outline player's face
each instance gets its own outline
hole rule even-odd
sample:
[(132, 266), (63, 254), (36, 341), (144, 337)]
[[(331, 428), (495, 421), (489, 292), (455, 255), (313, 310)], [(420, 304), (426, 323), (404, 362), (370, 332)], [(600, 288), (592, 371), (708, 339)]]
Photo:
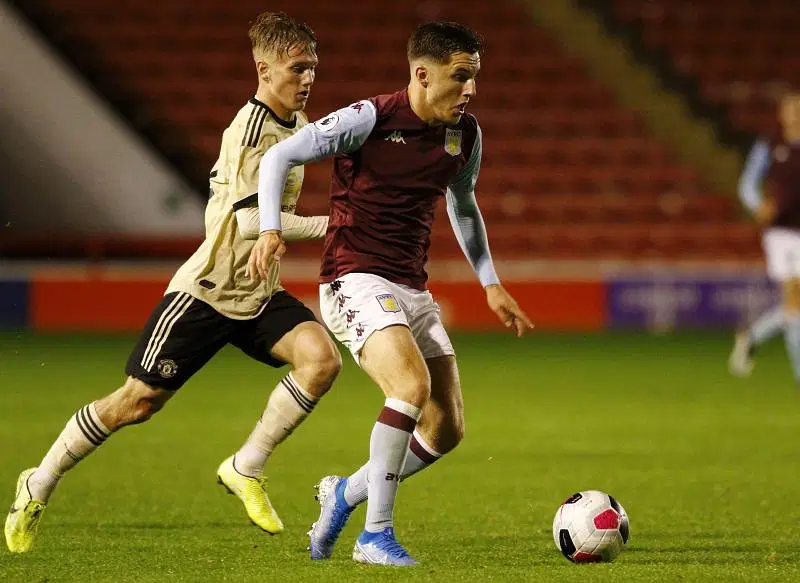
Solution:
[(458, 123), (466, 108), (468, 103), (476, 94), (476, 77), (480, 69), (480, 57), (478, 53), (471, 54), (460, 52), (452, 55), (448, 63), (428, 65), (428, 85), (426, 89), (426, 97), (428, 106), (434, 117), (439, 122), (450, 125)]
[(800, 139), (800, 93), (793, 93), (783, 97), (780, 108), (780, 120), (785, 134), (792, 140)]
[(315, 71), (318, 61), (316, 54), (303, 48), (291, 50), (286, 54), (279, 57), (273, 56), (269, 61), (262, 76), (272, 103), (268, 105), (274, 108), (279, 116), (287, 115), (304, 109), (308, 100), (311, 88), (315, 79)]

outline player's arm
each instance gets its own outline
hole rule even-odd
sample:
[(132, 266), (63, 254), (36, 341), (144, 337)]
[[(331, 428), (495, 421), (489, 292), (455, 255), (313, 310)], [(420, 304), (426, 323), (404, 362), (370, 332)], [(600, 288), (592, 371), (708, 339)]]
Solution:
[[(244, 239), (253, 240), (257, 239), (260, 231), (259, 226), (259, 212), (257, 206), (257, 194), (260, 162), (265, 152), (277, 143), (275, 136), (267, 135), (260, 138), (256, 146), (247, 145), (241, 147), (239, 154), (239, 166), (233, 179), (235, 183), (233, 190), (237, 195), (233, 207), (239, 233)], [(281, 219), (285, 241), (292, 241), (323, 238), (327, 227), (328, 216), (301, 217), (289, 213), (281, 212)]]
[(340, 154), (352, 152), (360, 148), (374, 128), (376, 120), (376, 109), (370, 101), (362, 101), (332, 113), (318, 121), (306, 126), (291, 137), (277, 144), (268, 150), (260, 162), (258, 190), (258, 206), (260, 214), (260, 236), (251, 253), (249, 271), (252, 277), (266, 278), (271, 262), (279, 260), (284, 251), (280, 210), (281, 197), (289, 170), (294, 166), (305, 164)]
[(511, 295), (502, 286), (494, 267), (489, 247), (485, 225), (475, 195), (475, 188), (479, 172), (482, 152), (482, 135), (479, 127), (477, 137), (470, 156), (465, 166), (447, 190), (446, 197), (448, 215), (454, 232), (461, 248), (486, 291), (488, 304), (506, 326), (514, 328), (518, 336), (522, 335), (526, 328), (532, 328), (533, 324)]
[(759, 140), (754, 143), (749, 153), (738, 185), (739, 197), (743, 205), (755, 216), (757, 221), (763, 225), (771, 223), (775, 216), (777, 211), (775, 203), (772, 199), (763, 196), (762, 187), (763, 181), (770, 167), (771, 157), (769, 145), (764, 140)]
[[(324, 238), (328, 224), (328, 216), (313, 216), (307, 217), (281, 212), (281, 219), (283, 239), (289, 241), (311, 240)], [(235, 213), (239, 232), (243, 239), (254, 240), (258, 238), (260, 231), (260, 215), (257, 207), (239, 208)]]

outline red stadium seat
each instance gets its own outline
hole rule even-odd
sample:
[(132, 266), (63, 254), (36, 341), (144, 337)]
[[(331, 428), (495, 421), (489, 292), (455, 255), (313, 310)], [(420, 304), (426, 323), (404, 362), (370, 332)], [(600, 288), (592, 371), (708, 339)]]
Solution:
[[(509, 257), (676, 257), (701, 250), (726, 256), (759, 252), (754, 228), (736, 226), (738, 215), (730, 198), (709, 195), (693, 168), (679, 162), (668, 146), (649, 135), (641, 117), (616, 103), (610, 90), (586, 71), (584, 65), (529, 19), (522, 7), (513, 1), (443, 0), (429, 4), (351, 0), (344, 19), (341, 5), (317, 0), (303, 3), (275, 0), (267, 6), (255, 0), (173, 0), (151, 4), (127, 0), (32, 0), (42, 18), (52, 18), (68, 40), (78, 41), (94, 71), (125, 96), (139, 101), (141, 114), (174, 132), (175, 141), (195, 158), (198, 167), (210, 168), (217, 156), (219, 136), (239, 106), (256, 90), (246, 31), (253, 16), (264, 9), (283, 10), (312, 24), (320, 40), (320, 63), (308, 113), (311, 120), (362, 97), (402, 88), (408, 80), (403, 48), (410, 29), (424, 18), (452, 18), (483, 31), (491, 48), (484, 56), (477, 97), (469, 109), (479, 117), (484, 135), (484, 157), (478, 195), (491, 233), (494, 254)], [(798, 11), (782, 11), (780, 0), (764, 0), (758, 4), (770, 8), (755, 20), (747, 0), (729, 0), (720, 11), (715, 3), (693, 5), (694, 22), (686, 23), (675, 3), (665, 1), (615, 0), (620, 17), (642, 24), (646, 39), (655, 46), (666, 46), (680, 66), (692, 71), (708, 71), (702, 91), (732, 105), (735, 120), (749, 128), (761, 123), (766, 103), (757, 90), (746, 101), (735, 101), (729, 84), (740, 74), (759, 75), (769, 63), (771, 74), (797, 74), (796, 59), (800, 41), (773, 43), (771, 30), (798, 22)], [(329, 163), (308, 166), (300, 210), (312, 214), (327, 212)], [(446, 219), (434, 227), (434, 251), (437, 256), (461, 255)], [(757, 23), (751, 32), (763, 40), (757, 55), (743, 57), (732, 49), (742, 42), (742, 27)]]

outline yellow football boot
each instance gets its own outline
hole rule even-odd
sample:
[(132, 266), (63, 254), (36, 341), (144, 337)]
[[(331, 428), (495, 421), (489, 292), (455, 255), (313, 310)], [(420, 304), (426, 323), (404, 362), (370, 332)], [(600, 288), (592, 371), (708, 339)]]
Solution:
[(267, 481), (265, 477), (255, 478), (245, 476), (236, 471), (233, 464), (233, 455), (222, 462), (217, 471), (217, 480), (220, 485), (224, 486), (229, 493), (237, 496), (243, 503), (248, 516), (254, 524), (269, 534), (277, 534), (283, 531), (284, 525), (271, 504), (266, 491)]
[(22, 553), (30, 550), (35, 540), (41, 515), (46, 507), (45, 503), (33, 499), (28, 489), (27, 481), (37, 468), (31, 468), (21, 472), (17, 481), (16, 496), (5, 521), (5, 537), (9, 550), (14, 553)]

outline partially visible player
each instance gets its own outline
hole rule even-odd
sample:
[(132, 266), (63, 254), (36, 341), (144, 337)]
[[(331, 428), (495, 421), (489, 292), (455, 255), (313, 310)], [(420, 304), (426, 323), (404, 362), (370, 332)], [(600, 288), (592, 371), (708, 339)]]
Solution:
[[(218, 466), (217, 481), (241, 499), (251, 521), (268, 533), (280, 533), (284, 526), (268, 500), (263, 469), (271, 453), (306, 417), (337, 376), (341, 364), (339, 352), (310, 310), (280, 287), (278, 265), (273, 265), (261, 283), (250, 280), (245, 269), (258, 231), (257, 189), (259, 164), (264, 152), (307, 125), (303, 112), (317, 67), (316, 39), (311, 29), (281, 13), (264, 13), (258, 16), (249, 31), (258, 78), (257, 93), (237, 114), (223, 135), (220, 154), (210, 176), (210, 195), (205, 216), (206, 239), (171, 280), (162, 302), (156, 307), (128, 361), (125, 384), (110, 395), (81, 407), (70, 419), (38, 467), (23, 471), (18, 478), (15, 497), (5, 523), (5, 539), (11, 552), (27, 552), (33, 544), (42, 513), (61, 477), (121, 427), (144, 422), (161, 409), (185, 382), (227, 344), (235, 345), (251, 358), (275, 368), (290, 364), (291, 370), (276, 386), (259, 421), (242, 447)], [(294, 213), (303, 178), (303, 167), (294, 167), (278, 194), (279, 218), (288, 240), (322, 238), (327, 227), (327, 217), (296, 217)], [(220, 387), (221, 404), (232, 388)]]
[(755, 142), (749, 154), (739, 185), (740, 198), (763, 228), (763, 246), (766, 257), (768, 276), (781, 285), (781, 304), (762, 314), (747, 330), (736, 335), (734, 347), (729, 359), (729, 368), (732, 374), (745, 377), (751, 373), (753, 366), (753, 356), (758, 346), (783, 331), (796, 382), (800, 383), (800, 93), (792, 92), (782, 97), (779, 107), (780, 133), (772, 139), (761, 139)]
[(411, 79), (407, 89), (357, 102), (308, 126), (266, 153), (260, 166), (259, 201), (262, 233), (251, 254), (250, 272), (266, 277), (272, 264), (284, 251), (279, 214), (279, 201), (285, 178), (293, 166), (335, 155), (331, 189), (331, 210), (321, 272), (320, 300), (324, 320), (336, 337), (348, 347), (358, 363), (387, 397), (371, 434), (369, 462), (348, 478), (328, 476), (319, 484), (321, 513), (310, 534), (312, 559), (326, 559), (355, 505), (368, 499), (366, 525), (356, 542), (352, 558), (363, 563), (403, 566), (416, 564), (394, 536), (393, 507), (400, 480), (427, 467), (458, 444), (464, 432), (462, 395), (454, 351), (439, 315), (439, 308), (427, 290), (425, 266), (436, 205), (445, 197), (453, 230), (486, 292), (487, 303), (505, 325), (521, 336), (533, 324), (501, 285), (493, 265), (484, 224), (474, 194), (482, 152), (481, 132), (476, 119), (464, 111), (476, 92), (476, 80), (480, 67), (481, 41), (475, 32), (456, 23), (436, 22), (420, 25), (409, 38), (407, 53)]

